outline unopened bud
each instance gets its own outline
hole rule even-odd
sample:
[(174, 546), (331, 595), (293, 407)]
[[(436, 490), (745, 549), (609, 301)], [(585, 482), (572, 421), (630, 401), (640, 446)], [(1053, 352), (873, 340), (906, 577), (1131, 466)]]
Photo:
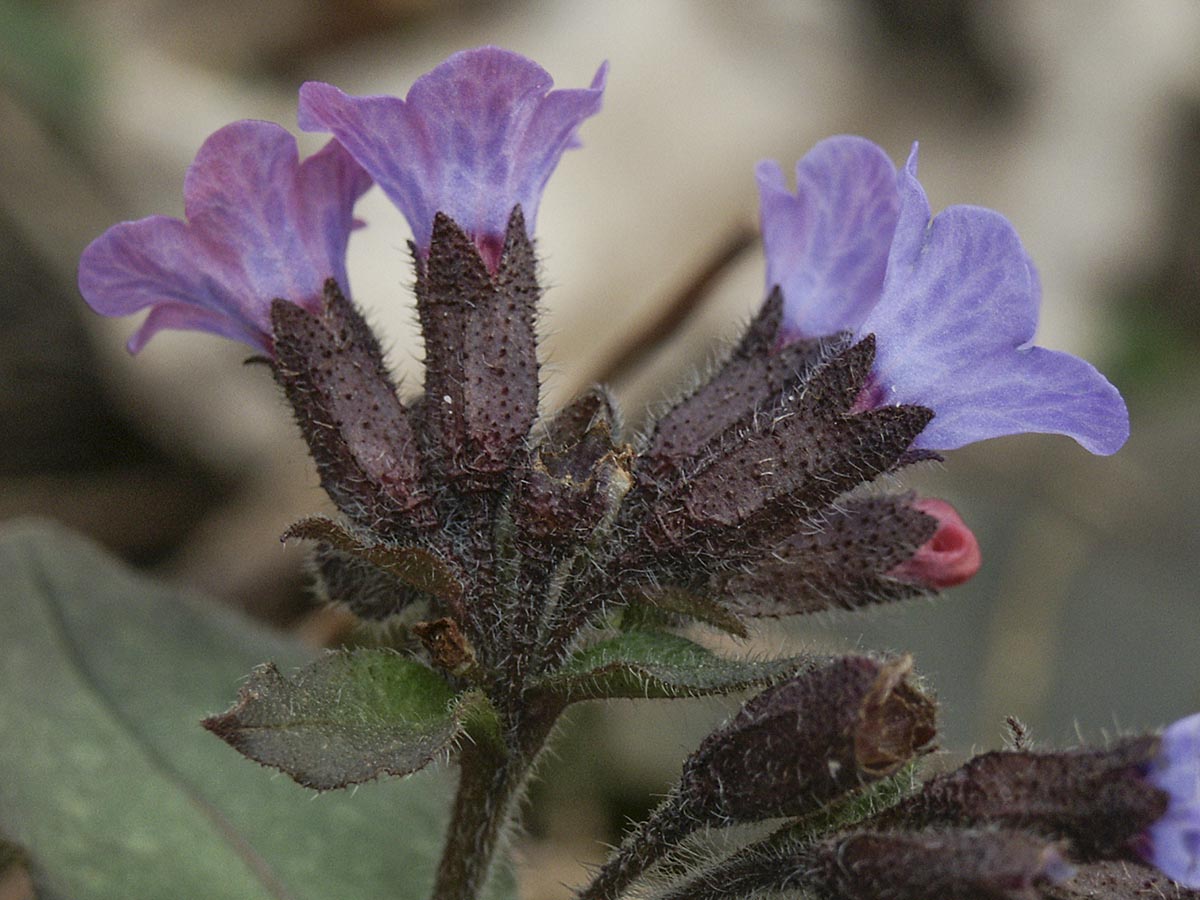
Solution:
[(430, 656), (431, 662), (437, 667), (445, 670), (456, 676), (468, 676), (476, 667), (476, 656), (470, 643), (460, 630), (457, 623), (451, 618), (443, 617), (431, 622), (418, 622), (413, 627), (413, 632), (421, 642)]
[(864, 783), (892, 774), (916, 755), (926, 750), (935, 735), (935, 703), (906, 681), (912, 661), (908, 656), (884, 662), (866, 657), (846, 657), (767, 689), (749, 701), (730, 723), (708, 737), (685, 763), (680, 790), (684, 806), (696, 817), (710, 822), (748, 821), (807, 813), (829, 800)]
[(1038, 887), (1058, 884), (1075, 874), (1055, 844), (1019, 832), (950, 830), (919, 832), (864, 832), (824, 843), (816, 849), (817, 876), (831, 897), (847, 900), (1035, 900)]
[(975, 758), (959, 769), (934, 778), (917, 793), (884, 813), (876, 821), (882, 824), (915, 827), (931, 825), (992, 825), (1027, 829), (1071, 840), (1074, 849), (1086, 857), (1107, 856), (1128, 851), (1131, 841), (1162, 816), (1167, 806), (1167, 796), (1143, 776), (1159, 745), (1157, 737), (1129, 739), (1105, 749), (1037, 753), (1025, 751), (988, 753)]
[(780, 541), (774, 542), (760, 560), (718, 584), (731, 595), (733, 609), (751, 616), (802, 614), (835, 608), (853, 609), (870, 604), (894, 601), (921, 593), (927, 587), (894, 578), (890, 573), (933, 539), (937, 524), (933, 518), (916, 508), (911, 496), (868, 496), (840, 502), (837, 509)]
[(546, 438), (534, 451), (531, 465), (515, 492), (512, 516), (524, 537), (554, 542), (584, 539), (602, 521), (613, 514), (632, 483), (630, 471), (633, 453), (630, 447), (614, 445), (612, 431), (613, 413), (610, 398), (598, 389), (579, 398), (560, 413), (550, 424)]
[(981, 553), (977, 539), (952, 505), (938, 498), (922, 498), (913, 503), (913, 507), (937, 521), (937, 530), (929, 540), (920, 546), (910, 558), (887, 573), (891, 578), (932, 590), (940, 590), (964, 583), (977, 573), (981, 564)]

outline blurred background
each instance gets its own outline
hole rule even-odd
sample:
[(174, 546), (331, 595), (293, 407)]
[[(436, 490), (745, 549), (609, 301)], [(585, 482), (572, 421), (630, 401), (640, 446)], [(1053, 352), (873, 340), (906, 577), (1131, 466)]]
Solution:
[[(565, 87), (585, 85), (603, 58), (612, 64), (604, 112), (583, 127), (584, 149), (566, 156), (541, 206), (538, 237), (548, 289), (543, 324), (549, 410), (600, 377), (612, 381), (632, 426), (730, 339), (763, 298), (759, 248), (738, 254), (675, 328), (655, 326), (677, 295), (756, 220), (755, 161), (773, 156), (788, 169), (818, 139), (840, 131), (868, 135), (899, 161), (920, 138), (922, 179), (935, 208), (962, 202), (997, 208), (1015, 223), (1043, 277), (1041, 344), (1087, 356), (1123, 390), (1131, 410), (1134, 436), (1115, 458), (1094, 459), (1064, 437), (1009, 437), (952, 453), (946, 463), (905, 474), (903, 484), (952, 500), (979, 537), (986, 563), (976, 580), (930, 602), (760, 627), (745, 653), (798, 647), (910, 650), (942, 702), (942, 745), (952, 758), (1003, 744), (1005, 715), (1025, 721), (1036, 741), (1061, 745), (1160, 725), (1200, 708), (1200, 290), (1200, 6), (1192, 0), (1038, 2), (1034, 0), (796, 0), (614, 0), (610, 2), (418, 0), (0, 0), (0, 517), (47, 515), (87, 532), (130, 562), (321, 644), (344, 639), (348, 624), (315, 604), (305, 586), (302, 549), (279, 545), (278, 536), (293, 519), (328, 508), (303, 445), (272, 380), (236, 345), (196, 333), (162, 333), (135, 359), (122, 348), (135, 322), (102, 320), (84, 306), (75, 289), (75, 264), (84, 245), (116, 220), (182, 212), (182, 174), (205, 136), (234, 118), (264, 118), (294, 128), (296, 88), (306, 79), (329, 80), (351, 93), (399, 93), (451, 51), (493, 42), (534, 57)], [(683, 754), (734, 705), (683, 702), (578, 707), (532, 796), (519, 856), (526, 900), (566, 896), (565, 889), (674, 778)], [(358, 208), (370, 225), (350, 242), (352, 291), (382, 332), (407, 391), (420, 389), (405, 221), (375, 189)], [(658, 343), (633, 361), (621, 349), (650, 333)], [(319, 148), (322, 136), (302, 135), (303, 150)]]

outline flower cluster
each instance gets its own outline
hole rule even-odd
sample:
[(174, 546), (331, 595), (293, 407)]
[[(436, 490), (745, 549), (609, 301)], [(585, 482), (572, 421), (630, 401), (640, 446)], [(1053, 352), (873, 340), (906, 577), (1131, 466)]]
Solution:
[[(235, 122), (202, 146), (184, 184), (186, 222), (159, 216), (114, 226), (84, 251), (78, 283), (87, 302), (108, 316), (151, 310), (129, 345), (135, 353), (161, 328), (206, 330), (243, 342), (268, 359), (342, 519), (306, 518), (285, 535), (314, 542), (314, 572), (326, 597), (370, 621), (389, 621), (402, 656), (330, 655), (289, 680), (271, 667), (256, 670), (235, 708), (205, 725), (245, 753), (321, 790), (416, 769), (452, 751), (463, 772), (435, 894), (441, 900), (475, 898), (528, 773), (562, 709), (581, 698), (718, 694), (767, 685), (689, 758), (668, 803), (624, 844), (581, 896), (612, 900), (699, 828), (782, 817), (813, 817), (893, 775), (933, 745), (934, 703), (908, 680), (908, 658), (724, 660), (672, 630), (692, 620), (744, 636), (745, 620), (888, 602), (962, 583), (980, 568), (977, 540), (945, 501), (880, 490), (879, 477), (977, 440), (1021, 432), (1065, 433), (1096, 454), (1114, 453), (1128, 437), (1128, 417), (1119, 393), (1086, 361), (1031, 345), (1040, 301), (1037, 274), (1010, 224), (993, 211), (959, 205), (932, 217), (912, 156), (900, 170), (870, 141), (846, 136), (824, 141), (799, 162), (794, 193), (773, 162), (759, 166), (768, 297), (724, 362), (640, 434), (623, 434), (612, 398), (599, 386), (542, 421), (535, 321), (540, 294), (532, 233), (546, 180), (603, 98), (605, 66), (586, 89), (557, 90), (536, 63), (493, 47), (458, 53), (415, 83), (406, 98), (350, 96), (325, 83), (303, 85), (299, 125), (334, 135), (325, 149), (300, 163), (293, 137), (273, 123)], [(1196, 884), (1197, 730), (1194, 724), (1098, 753), (986, 755), (848, 828), (834, 816), (817, 840), (784, 838), (738, 855), (684, 886), (682, 896), (732, 896), (805, 884), (825, 897), (1023, 896), (1071, 877), (1064, 853), (1083, 864), (1138, 850), (1170, 876)], [(378, 341), (351, 299), (345, 261), (355, 202), (374, 182), (409, 220), (426, 369), (421, 396), (400, 397)], [(333, 723), (340, 703), (355, 702), (351, 725), (309, 746), (261, 723), (293, 715)], [(364, 726), (371, 699), (402, 689), (423, 692), (422, 716), (397, 724), (397, 701)]]

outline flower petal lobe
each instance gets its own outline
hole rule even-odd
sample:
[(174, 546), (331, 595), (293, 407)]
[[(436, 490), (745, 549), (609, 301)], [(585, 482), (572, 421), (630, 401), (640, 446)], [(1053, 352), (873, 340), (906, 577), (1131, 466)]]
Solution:
[(949, 450), (986, 438), (1024, 432), (1056, 433), (1071, 436), (1090, 452), (1105, 455), (1115, 452), (1128, 437), (1128, 412), (1117, 390), (1089, 363), (1068, 354), (1032, 346), (1040, 298), (1037, 277), (1012, 225), (998, 213), (978, 207), (954, 205), (930, 220), (928, 201), (915, 175), (915, 151), (900, 178), (902, 208), (881, 297), (858, 331), (875, 334), (878, 345), (874, 378), (878, 403), (918, 403), (932, 408), (937, 415), (915, 443), (918, 448)]
[(576, 132), (583, 121), (599, 110), (607, 66), (601, 65), (590, 88), (552, 91), (550, 74), (529, 59), (493, 46), (457, 53), (415, 82), (405, 99), (383, 96), (354, 97), (326, 84), (311, 82), (301, 87), (299, 123), (302, 129), (330, 131), (374, 178), (407, 218), (422, 257), (428, 252), (434, 215), (442, 211), (474, 238), (492, 270), (498, 263), (498, 254), (513, 206), (521, 205), (530, 234), (533, 230), (542, 190), (564, 151), (577, 144)]
[(780, 285), (786, 300), (781, 338), (788, 341), (803, 337), (817, 337), (856, 329), (879, 298), (887, 260), (900, 209), (895, 167), (881, 148), (866, 139), (840, 135), (818, 143), (796, 166), (796, 193), (788, 191), (781, 169), (772, 161), (761, 162), (756, 170), (761, 200), (762, 233), (766, 250), (768, 290)]
[(87, 303), (103, 315), (127, 315), (148, 307), (153, 311), (128, 345), (136, 353), (154, 333), (165, 328), (182, 328), (212, 332), (242, 342), (264, 352), (271, 353), (270, 303), (280, 297), (311, 310), (318, 309), (325, 279), (332, 277), (346, 285), (345, 256), (355, 200), (370, 186), (370, 178), (335, 141), (301, 164), (294, 138), (277, 124), (246, 120), (224, 127), (207, 139), (186, 175), (184, 187), (186, 222), (160, 215), (115, 225), (90, 244), (81, 257), (78, 285)]

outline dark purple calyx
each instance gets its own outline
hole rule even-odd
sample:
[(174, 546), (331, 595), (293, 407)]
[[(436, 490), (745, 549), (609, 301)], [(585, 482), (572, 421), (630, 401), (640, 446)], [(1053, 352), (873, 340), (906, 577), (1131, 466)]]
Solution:
[(1067, 881), (1075, 873), (1056, 844), (1024, 833), (1000, 830), (948, 830), (917, 832), (862, 832), (820, 843), (812, 854), (817, 882), (825, 896), (845, 900), (1023, 900), (1038, 896), (1037, 889)]
[(685, 763), (680, 787), (681, 803), (698, 820), (723, 823), (755, 821), (772, 817), (801, 815), (862, 784), (892, 774), (913, 757), (927, 751), (936, 734), (934, 703), (906, 680), (912, 664), (909, 657), (883, 662), (865, 657), (845, 657), (828, 666), (796, 676), (757, 695), (726, 726), (709, 736)]
[(731, 429), (749, 424), (757, 414), (778, 403), (786, 390), (799, 384), (824, 359), (845, 345), (836, 338), (817, 341), (797, 341), (777, 350), (777, 339), (782, 312), (782, 295), (776, 290), (769, 297), (732, 354), (703, 384), (658, 419), (639, 464), (639, 478), (644, 481), (665, 482), (692, 468), (710, 444)]
[(341, 511), (357, 523), (381, 533), (427, 528), (434, 522), (428, 495), (422, 483), (422, 461), (412, 425), (384, 362), (380, 344), (354, 305), (343, 296), (335, 280), (327, 280), (322, 311), (317, 316), (291, 303), (276, 299), (271, 309), (276, 357), (272, 370), (285, 391), (320, 474), (321, 484)]
[(502, 485), (517, 452), (522, 448), (537, 415), (539, 389), (534, 316), (539, 295), (534, 254), (519, 206), (512, 212), (498, 269), (490, 272), (472, 239), (450, 218), (440, 213), (435, 217), (428, 261), (418, 260), (416, 290), (418, 310), (425, 346), (425, 389), (421, 412), (437, 465), (445, 477), (465, 491), (488, 491)]
[(787, 616), (837, 608), (850, 609), (903, 599), (921, 593), (923, 586), (889, 577), (889, 572), (909, 559), (934, 536), (938, 521), (913, 506), (912, 496), (880, 496), (850, 500), (812, 521), (792, 535), (772, 545), (759, 562), (717, 581), (733, 609), (751, 616)]
[(1125, 740), (1105, 749), (1038, 753), (1027, 751), (989, 753), (978, 756), (959, 769), (932, 779), (917, 793), (881, 815), (879, 822), (917, 827), (928, 825), (993, 825), (1029, 829), (1070, 840), (1074, 851), (1088, 859), (1129, 853), (1131, 842), (1166, 811), (1167, 796), (1144, 778), (1145, 767), (1157, 751), (1158, 737), (1142, 737)]
[(657, 551), (724, 553), (757, 546), (775, 536), (793, 533), (797, 524), (821, 512), (838, 496), (895, 468), (933, 413), (918, 406), (892, 406), (853, 414), (849, 413), (874, 359), (874, 341), (869, 337), (824, 363), (774, 406), (758, 413), (744, 428), (730, 429), (695, 468), (650, 504), (644, 536)]

